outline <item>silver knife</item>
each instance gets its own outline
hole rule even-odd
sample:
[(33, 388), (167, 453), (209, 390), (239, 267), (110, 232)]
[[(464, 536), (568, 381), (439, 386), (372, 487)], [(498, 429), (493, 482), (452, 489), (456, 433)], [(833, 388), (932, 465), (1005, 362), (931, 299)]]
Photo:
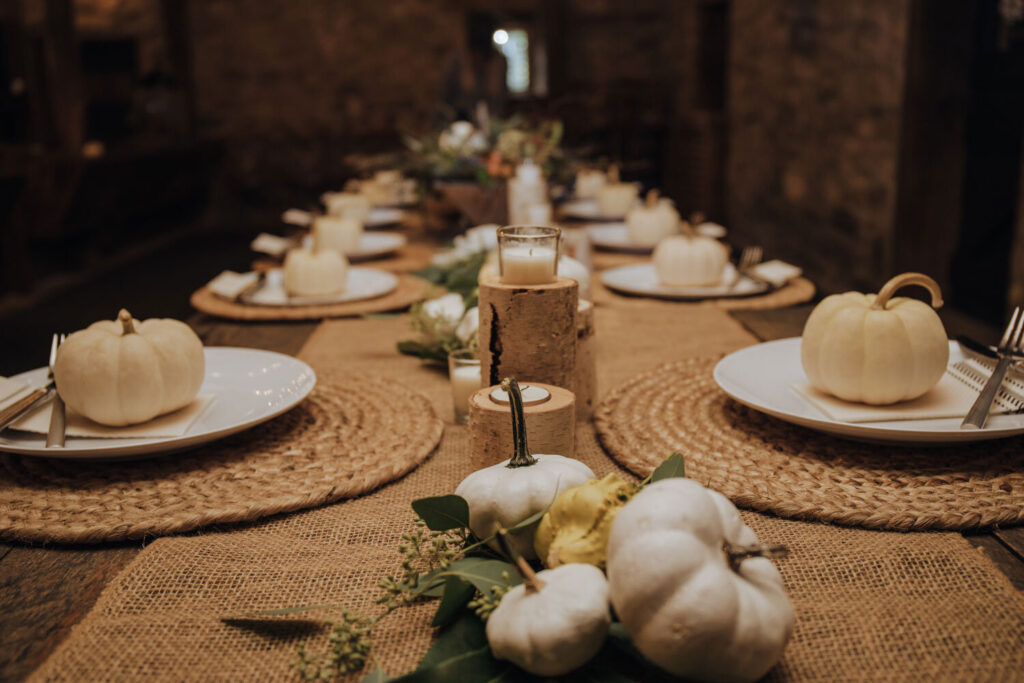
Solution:
[[(46, 441), (45, 448), (62, 448), (65, 444), (66, 422), (66, 414), (65, 405), (55, 387), (48, 431)], [(53, 335), (57, 344), (52, 346), (49, 369), (49, 375), (53, 377), (53, 369), (56, 358), (57, 347), (65, 341), (65, 335), (61, 334), (58, 341), (57, 335)]]

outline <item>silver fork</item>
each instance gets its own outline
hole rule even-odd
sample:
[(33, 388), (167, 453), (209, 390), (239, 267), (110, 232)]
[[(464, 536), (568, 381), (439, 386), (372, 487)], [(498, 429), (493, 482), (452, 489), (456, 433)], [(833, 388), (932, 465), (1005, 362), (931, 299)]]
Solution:
[[(66, 423), (66, 411), (64, 403), (55, 387), (48, 431), (45, 446), (47, 448), (61, 448), (65, 446)], [(50, 361), (50, 370), (51, 376), (56, 358), (56, 352), (66, 339), (66, 334), (54, 335), (55, 346)]]
[(734, 275), (728, 286), (730, 290), (736, 287), (745, 273), (751, 268), (761, 262), (763, 255), (763, 249), (759, 246), (751, 246), (742, 248), (737, 264)]
[(994, 370), (961, 425), (961, 429), (979, 429), (984, 428), (990, 411), (991, 405), (1002, 384), (1007, 370), (1021, 352), (1024, 339), (1024, 312), (1019, 305), (1014, 310), (1003, 336), (997, 348), (999, 361)]

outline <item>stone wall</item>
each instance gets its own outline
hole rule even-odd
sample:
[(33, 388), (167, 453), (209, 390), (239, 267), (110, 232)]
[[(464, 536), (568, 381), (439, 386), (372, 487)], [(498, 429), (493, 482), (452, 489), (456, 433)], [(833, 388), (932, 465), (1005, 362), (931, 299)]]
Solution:
[(893, 233), (909, 0), (732, 0), (729, 100), (728, 221), (736, 236), (746, 242), (763, 244), (769, 253), (801, 264), (826, 291), (851, 287), (877, 287), (889, 274)]

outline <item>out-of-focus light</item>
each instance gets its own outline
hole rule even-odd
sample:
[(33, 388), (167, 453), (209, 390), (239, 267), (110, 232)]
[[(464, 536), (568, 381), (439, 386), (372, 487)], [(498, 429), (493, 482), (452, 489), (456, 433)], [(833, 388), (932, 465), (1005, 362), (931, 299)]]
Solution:
[(509, 39), (509, 35), (507, 31), (503, 29), (497, 29), (493, 34), (492, 38), (494, 43), (498, 45), (505, 45)]

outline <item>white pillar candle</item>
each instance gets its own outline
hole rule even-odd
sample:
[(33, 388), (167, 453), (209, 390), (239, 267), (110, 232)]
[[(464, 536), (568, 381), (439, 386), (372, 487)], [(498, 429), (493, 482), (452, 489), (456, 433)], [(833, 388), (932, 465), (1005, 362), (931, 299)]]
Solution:
[(482, 385), (480, 362), (470, 365), (457, 365), (450, 370), (450, 380), (452, 385), (453, 399), (456, 419), (456, 423), (464, 423), (468, 417), (469, 399)]
[(502, 248), (499, 256), (501, 263), (501, 280), (504, 284), (521, 285), (546, 284), (552, 282), (556, 279), (556, 250), (549, 247), (514, 246)]

